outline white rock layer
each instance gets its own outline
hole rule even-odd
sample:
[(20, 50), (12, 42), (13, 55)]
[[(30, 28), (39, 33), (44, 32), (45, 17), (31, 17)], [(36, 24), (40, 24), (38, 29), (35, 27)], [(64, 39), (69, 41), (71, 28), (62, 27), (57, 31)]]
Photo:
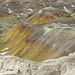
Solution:
[(51, 59), (41, 62), (36, 62), (28, 60), (23, 59), (13, 56), (0, 56), (0, 75), (75, 75), (75, 53), (70, 54), (69, 56), (65, 56), (57, 59)]

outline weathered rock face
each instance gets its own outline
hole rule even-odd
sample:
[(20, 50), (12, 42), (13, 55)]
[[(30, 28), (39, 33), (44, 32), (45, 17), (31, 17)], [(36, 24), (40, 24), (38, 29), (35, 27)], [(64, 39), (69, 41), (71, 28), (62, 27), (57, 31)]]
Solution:
[(35, 62), (28, 60), (21, 59), (14, 56), (0, 56), (0, 75), (74, 75), (75, 73), (75, 53), (73, 53), (68, 56), (63, 57), (56, 59), (52, 59), (46, 60), (42, 62)]

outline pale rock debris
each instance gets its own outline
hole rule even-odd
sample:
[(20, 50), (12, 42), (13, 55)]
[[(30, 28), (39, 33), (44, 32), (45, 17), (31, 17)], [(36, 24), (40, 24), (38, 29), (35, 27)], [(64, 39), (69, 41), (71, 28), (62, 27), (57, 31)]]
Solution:
[(49, 59), (41, 62), (37, 62), (23, 59), (19, 58), (15, 56), (0, 56), (0, 75), (75, 75), (75, 53), (71, 53), (71, 54), (68, 55), (70, 56), (64, 56), (57, 59)]

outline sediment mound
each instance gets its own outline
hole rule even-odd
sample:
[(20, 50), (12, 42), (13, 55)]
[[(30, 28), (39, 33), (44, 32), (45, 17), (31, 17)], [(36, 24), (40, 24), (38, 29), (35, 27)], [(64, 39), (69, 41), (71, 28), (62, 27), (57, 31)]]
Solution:
[(1, 39), (2, 44), (1, 42), (0, 47), (0, 53), (6, 52), (4, 53), (7, 55), (13, 55), (17, 56), (21, 58), (27, 59), (35, 61), (42, 61), (50, 58), (54, 58), (62, 56), (67, 55), (72, 52), (74, 52), (75, 46), (74, 47), (75, 40), (74, 42), (75, 34), (74, 36), (75, 32), (74, 26), (75, 22), (75, 19), (71, 18), (62, 18), (55, 20), (52, 22), (52, 21), (48, 23), (42, 24), (36, 24), (24, 23), (20, 23), (14, 26), (14, 28), (5, 35), (4, 38)]
[(49, 22), (61, 17), (71, 17), (70, 14), (69, 14), (66, 12), (62, 10), (61, 11), (58, 9), (50, 7), (46, 7), (48, 8), (44, 8), (40, 10), (34, 15), (27, 20), (28, 23), (32, 23), (41, 24)]

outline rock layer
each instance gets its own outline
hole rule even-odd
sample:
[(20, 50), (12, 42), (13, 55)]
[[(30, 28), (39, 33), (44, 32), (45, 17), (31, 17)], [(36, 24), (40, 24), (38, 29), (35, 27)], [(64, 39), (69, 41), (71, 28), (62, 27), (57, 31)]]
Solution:
[(75, 53), (70, 54), (69, 56), (65, 56), (57, 59), (49, 59), (42, 62), (34, 62), (29, 60), (25, 60), (14, 56), (0, 56), (0, 75), (74, 75), (75, 73)]
[(61, 56), (68, 55), (70, 53), (75, 52), (75, 34), (74, 36), (75, 32), (75, 19), (71, 18), (67, 18), (63, 17), (65, 18), (60, 18), (50, 22), (51, 23), (41, 24), (35, 24), (25, 23), (27, 22), (23, 23), (15, 24), (17, 25), (13, 27), (15, 28), (13, 28), (1, 39), (0, 40), (1, 41), (0, 46), (0, 53), (6, 52), (6, 55), (13, 55), (26, 59), (34, 61), (39, 61), (37, 62), (41, 61), (51, 58), (56, 58)]

